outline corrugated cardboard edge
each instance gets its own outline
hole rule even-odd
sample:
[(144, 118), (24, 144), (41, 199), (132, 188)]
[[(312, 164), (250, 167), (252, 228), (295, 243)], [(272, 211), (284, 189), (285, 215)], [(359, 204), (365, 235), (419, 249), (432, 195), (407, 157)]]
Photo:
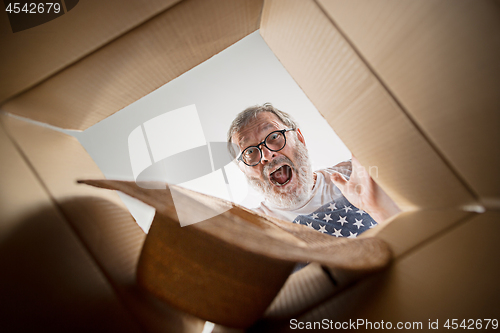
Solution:
[(90, 330), (103, 329), (103, 323), (98, 321), (105, 320), (107, 329), (117, 329), (129, 332), (140, 332), (138, 322), (130, 314), (116, 293), (105, 272), (101, 270), (74, 229), (67, 221), (58, 204), (54, 201), (43, 182), (26, 159), (26, 155), (8, 135), (4, 128), (4, 123), (0, 118), (0, 153), (2, 157), (0, 165), (1, 184), (0, 189), (0, 239), (2, 271), (0, 279), (3, 300), (0, 305), (2, 329), (8, 331), (37, 331), (40, 327), (49, 328), (58, 327), (77, 331), (83, 327)]
[(149, 331), (160, 332), (167, 330), (183, 332), (202, 331), (203, 321), (188, 314), (183, 313), (156, 299), (136, 286), (135, 277), (138, 259), (146, 236), (136, 223), (116, 193), (88, 188), (84, 188), (76, 183), (78, 175), (86, 174), (103, 177), (101, 172), (76, 139), (63, 133), (22, 121), (2, 114), (0, 119), (7, 132), (44, 188), (66, 223), (76, 235), (90, 256), (113, 288), (119, 298), (136, 319)]
[(497, 175), (500, 168), (500, 130), (500, 61), (500, 8), (490, 0), (466, 1), (438, 1), (403, 2), (379, 1), (349, 2), (333, 0), (317, 0), (318, 4), (331, 21), (385, 87), (400, 104), (401, 108), (468, 191), (477, 198), (491, 199), (500, 197), (500, 179)]
[(344, 38), (336, 29), (314, 1), (296, 1), (292, 4), (288, 1), (266, 1), (263, 13), (261, 32), (264, 39), (306, 94), (332, 127), (362, 164), (379, 172), (372, 176), (396, 202), (402, 209), (411, 210), (423, 208), (459, 207), (476, 199), (455, 176), (415, 125), (404, 113), (398, 103)]
[(483, 214), (475, 214), (455, 225), (450, 230), (422, 246), (396, 259), (390, 269), (375, 276), (370, 277), (296, 319), (306, 321), (320, 320), (326, 318), (338, 321), (361, 318), (373, 322), (382, 320), (394, 323), (407, 321), (424, 323), (423, 329), (427, 329), (429, 322), (439, 320), (439, 327), (443, 327), (447, 319), (458, 318), (460, 323), (463, 319), (496, 318), (500, 306), (498, 284), (500, 277), (500, 266), (497, 261), (491, 259), (491, 254), (499, 251), (498, 233), (500, 216), (499, 212), (487, 212)]
[[(94, 0), (86, 0), (78, 3), (74, 10), (61, 16), (54, 20), (21, 32), (14, 33), (10, 30), (7, 15), (0, 15), (1, 26), (7, 30), (0, 31), (0, 62), (1, 66), (0, 99), (1, 104), (57, 74), (65, 68), (103, 47), (115, 39), (147, 21), (159, 13), (168, 9), (181, 0), (156, 0), (138, 3), (133, 1), (113, 0), (104, 1)], [(45, 11), (52, 9), (46, 6)]]
[(102, 48), (68, 67), (49, 79), (2, 105), (4, 111), (63, 128), (83, 130), (136, 101), (226, 48), (257, 29), (259, 25), (262, 0), (233, 1), (229, 0), (185, 0), (108, 44)]

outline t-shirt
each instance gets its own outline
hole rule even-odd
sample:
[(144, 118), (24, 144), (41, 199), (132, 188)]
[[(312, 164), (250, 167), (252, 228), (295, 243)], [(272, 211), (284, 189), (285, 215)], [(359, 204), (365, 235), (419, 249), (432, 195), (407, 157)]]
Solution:
[(333, 167), (316, 171), (317, 178), (311, 194), (311, 198), (306, 203), (300, 207), (289, 209), (285, 209), (279, 208), (266, 201), (262, 202), (260, 206), (254, 209), (258, 213), (268, 215), (295, 223), (305, 225), (323, 233), (338, 237), (355, 238), (363, 232), (377, 225), (377, 222), (370, 217), (367, 213), (351, 204), (343, 195), (331, 180), (330, 175), (336, 171), (349, 178), (351, 171), (351, 165), (349, 160)]

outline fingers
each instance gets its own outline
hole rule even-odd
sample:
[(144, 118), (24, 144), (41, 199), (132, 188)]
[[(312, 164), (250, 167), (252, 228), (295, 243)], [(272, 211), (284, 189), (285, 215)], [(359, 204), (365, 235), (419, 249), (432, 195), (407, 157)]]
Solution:
[(331, 179), (334, 184), (339, 188), (342, 193), (344, 193), (348, 182), (340, 173), (335, 172), (331, 175)]
[(353, 155), (352, 156), (351, 160), (352, 166), (352, 171), (354, 172), (364, 168), (361, 164), (359, 160)]

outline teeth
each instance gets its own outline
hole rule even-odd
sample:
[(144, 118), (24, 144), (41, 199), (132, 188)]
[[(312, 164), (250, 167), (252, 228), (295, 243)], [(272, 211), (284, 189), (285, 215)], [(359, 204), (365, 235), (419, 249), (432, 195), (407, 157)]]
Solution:
[(269, 173), (269, 177), (270, 176), (279, 169), (285, 165), (282, 165), (278, 167), (271, 172)]
[(270, 171), (269, 176), (271, 175), (278, 170), (283, 167), (287, 165), (288, 164), (284, 164), (282, 165), (281, 165), (276, 168), (271, 172)]
[(288, 182), (289, 184), (290, 179), (288, 179), (285, 183), (281, 184), (275, 181), (271, 178), (271, 180), (270, 178), (271, 182), (277, 186), (283, 186), (287, 184)]

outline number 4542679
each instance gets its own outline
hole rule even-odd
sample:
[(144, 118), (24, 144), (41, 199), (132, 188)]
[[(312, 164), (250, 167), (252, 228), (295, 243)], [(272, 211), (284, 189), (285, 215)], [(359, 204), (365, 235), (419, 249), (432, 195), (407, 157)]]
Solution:
[(61, 5), (58, 3), (24, 3), (24, 5), (21, 3), (9, 3), (6, 9), (7, 12), (16, 14), (21, 12), (33, 14), (42, 13), (59, 13), (61, 9)]
[(474, 319), (463, 320), (459, 323), (459, 319), (448, 319), (443, 326), (448, 329), (489, 329), (487, 328), (498, 329), (498, 319), (478, 319), (474, 320)]

